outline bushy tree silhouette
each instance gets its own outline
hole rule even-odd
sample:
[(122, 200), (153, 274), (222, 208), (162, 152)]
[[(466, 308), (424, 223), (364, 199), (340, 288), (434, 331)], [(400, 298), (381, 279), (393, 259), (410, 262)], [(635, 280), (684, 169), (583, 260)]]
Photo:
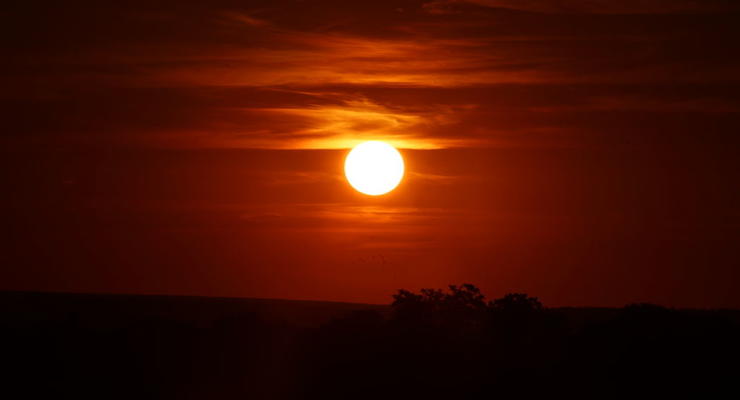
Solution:
[(496, 311), (500, 311), (516, 313), (527, 313), (541, 311), (543, 307), (540, 301), (535, 297), (531, 297), (523, 293), (510, 293), (499, 299), (494, 300), (489, 303), (490, 308)]
[(428, 325), (449, 330), (466, 329), (480, 324), (485, 315), (486, 306), (485, 299), (478, 288), (471, 284), (449, 285), (447, 292), (440, 289), (421, 289), (418, 294), (403, 289), (399, 290), (397, 294), (393, 295), (392, 312), (393, 321), (404, 324), (415, 324)]
[(694, 314), (645, 303), (633, 304), (620, 309), (548, 309), (536, 298), (523, 293), (511, 293), (488, 301), (478, 288), (470, 283), (439, 289), (425, 288), (418, 291), (401, 289), (395, 294), (388, 314), (350, 314), (324, 326), (318, 335), (323, 346), (314, 353), (321, 370), (311, 380), (315, 395), (333, 398), (472, 398), (513, 395), (530, 398), (559, 393), (590, 397), (605, 390), (626, 395), (643, 386), (665, 389), (676, 385), (674, 377), (680, 377), (686, 383), (698, 378), (698, 382), (732, 382), (734, 375), (720, 365), (711, 364), (711, 360), (730, 360), (740, 353), (735, 339), (740, 331), (735, 323), (707, 314)]

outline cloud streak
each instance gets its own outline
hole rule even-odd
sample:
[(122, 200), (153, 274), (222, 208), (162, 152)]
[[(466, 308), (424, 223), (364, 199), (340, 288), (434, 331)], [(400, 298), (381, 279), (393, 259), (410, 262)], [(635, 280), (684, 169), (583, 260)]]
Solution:
[[(237, 6), (226, 1), (205, 7), (196, 3), (100, 7), (83, 0), (64, 7), (18, 7), (14, 21), (30, 18), (45, 26), (45, 36), (12, 22), (3, 28), (3, 38), (20, 37), (20, 41), (9, 42), (10, 56), (1, 68), (4, 89), (0, 99), (11, 116), (9, 136), (19, 145), (45, 139), (45, 143), (93, 145), (110, 142), (140, 146), (183, 148), (345, 148), (365, 139), (384, 139), (406, 149), (488, 146), (572, 145), (599, 123), (611, 125), (609, 113), (638, 108), (646, 112), (731, 114), (737, 110), (738, 98), (719, 87), (737, 87), (740, 61), (735, 40), (737, 11), (730, 3), (685, 1), (613, 2), (571, 0), (562, 2), (483, 0), (363, 4), (350, 6), (327, 3), (286, 5), (250, 2)], [(588, 113), (605, 114), (598, 123), (582, 117)], [(623, 93), (627, 87), (648, 91), (650, 95)], [(684, 88), (680, 98), (664, 88)]]
[(607, 0), (561, 0), (557, 1), (539, 0), (438, 0), (425, 3), (424, 8), (431, 13), (445, 14), (458, 12), (455, 7), (464, 4), (468, 4), (486, 7), (507, 9), (546, 13), (569, 14), (662, 14), (685, 13), (708, 13), (738, 10), (738, 5), (731, 1), (721, 0), (625, 0), (616, 2)]

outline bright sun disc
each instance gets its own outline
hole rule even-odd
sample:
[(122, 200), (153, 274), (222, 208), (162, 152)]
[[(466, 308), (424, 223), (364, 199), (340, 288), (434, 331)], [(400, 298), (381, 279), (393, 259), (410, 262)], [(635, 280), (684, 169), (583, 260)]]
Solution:
[(401, 154), (393, 147), (386, 143), (378, 141), (366, 141), (353, 148), (347, 156), (345, 162), (345, 174), (351, 186), (360, 192), (369, 195), (380, 195), (390, 192), (399, 184), (404, 174), (404, 163)]

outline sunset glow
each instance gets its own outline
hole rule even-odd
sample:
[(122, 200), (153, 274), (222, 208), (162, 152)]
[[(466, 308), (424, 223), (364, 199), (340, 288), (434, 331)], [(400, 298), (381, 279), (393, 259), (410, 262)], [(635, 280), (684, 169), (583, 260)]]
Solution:
[(740, 3), (727, 0), (381, 0), (369, 2), (329, 1), (109, 1), (15, 2), (5, 14), (2, 100), (5, 139), (0, 167), (9, 237), (4, 243), (0, 282), (6, 289), (110, 293), (162, 293), (385, 303), (394, 288), (444, 287), (452, 282), (471, 282), (495, 297), (514, 289), (539, 296), (554, 306), (618, 306), (637, 300), (692, 307), (740, 307), (737, 248), (740, 242), (740, 156), (740, 85), (737, 78), (740, 67)]

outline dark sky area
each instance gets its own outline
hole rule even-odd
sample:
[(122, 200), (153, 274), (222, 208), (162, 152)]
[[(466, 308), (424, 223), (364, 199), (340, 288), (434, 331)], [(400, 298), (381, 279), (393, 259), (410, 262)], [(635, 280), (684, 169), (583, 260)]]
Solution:
[[(740, 307), (740, 2), (711, 0), (254, 1), (141, 1), (109, 2), (72, 0), (63, 2), (14, 1), (0, 11), (2, 133), (0, 176), (5, 237), (0, 250), (0, 289), (293, 298), (386, 303), (397, 288), (440, 287), (450, 283), (471, 282), (493, 297), (517, 290), (539, 296), (546, 305), (618, 306), (640, 300), (681, 307)], [(407, 174), (397, 190), (374, 198), (354, 191), (343, 177), (343, 158), (354, 144), (375, 138), (398, 146), (406, 161)]]

